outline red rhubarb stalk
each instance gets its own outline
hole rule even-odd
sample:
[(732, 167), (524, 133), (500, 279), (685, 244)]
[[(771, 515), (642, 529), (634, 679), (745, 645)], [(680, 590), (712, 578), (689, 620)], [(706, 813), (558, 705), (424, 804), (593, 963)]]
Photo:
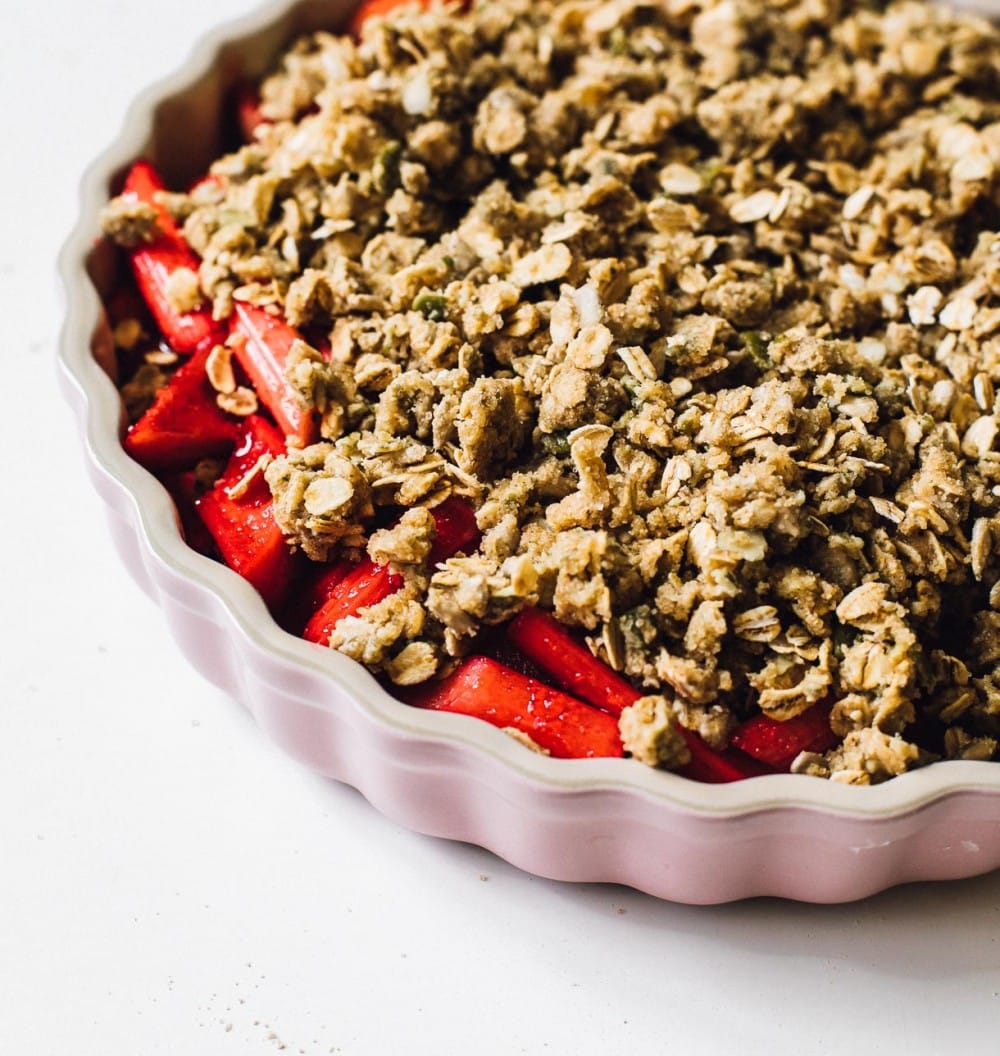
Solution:
[(641, 696), (635, 688), (594, 656), (587, 647), (576, 639), (550, 615), (536, 608), (526, 608), (507, 626), (507, 635), (510, 641), (544, 671), (552, 676), (568, 691), (617, 717)]
[(202, 346), (215, 344), (224, 337), (224, 327), (213, 319), (210, 309), (206, 305), (189, 312), (179, 313), (171, 302), (168, 291), (172, 277), (182, 268), (197, 273), (200, 261), (187, 243), (167, 210), (158, 200), (158, 192), (164, 190), (164, 184), (158, 173), (147, 161), (137, 161), (126, 177), (122, 196), (150, 205), (156, 210), (159, 233), (153, 242), (140, 245), (129, 251), (136, 282), (166, 341), (178, 354), (189, 355)]
[(473, 507), (464, 499), (452, 496), (442, 502), (431, 511), (435, 524), (435, 538), (428, 557), (428, 564), (433, 567), (453, 556), (460, 551), (465, 551), (478, 545), (480, 535)]
[(193, 549), (206, 556), (214, 556), (216, 551), (214, 540), (197, 512), (196, 500), (204, 491), (199, 485), (195, 470), (187, 470), (182, 472), (165, 474), (160, 479), (170, 494), (174, 501), (185, 542)]
[(355, 566), (344, 576), (335, 582), (327, 599), (308, 621), (302, 635), (306, 640), (327, 646), (338, 621), (346, 617), (355, 615), (363, 609), (378, 603), (399, 590), (403, 583), (402, 577), (389, 571), (387, 566), (377, 565), (369, 559), (365, 559)]
[(500, 728), (511, 727), (527, 735), (538, 745), (557, 758), (622, 757), (623, 751), (616, 721), (613, 717), (537, 680), (519, 673), (487, 657), (475, 656), (465, 660), (452, 674), (438, 682), (426, 683), (405, 693), (407, 702), (419, 707), (473, 716)]
[[(522, 611), (507, 627), (508, 639), (544, 672), (566, 689), (590, 704), (616, 717), (643, 695), (593, 655), (550, 615), (538, 609), (529, 608)], [(690, 762), (678, 772), (691, 779), (711, 783), (725, 783), (759, 775), (763, 770), (750, 760), (730, 750), (720, 752), (711, 748), (695, 732), (681, 728), (692, 757)]]
[(215, 392), (205, 374), (205, 364), (211, 348), (206, 345), (178, 368), (169, 381), (157, 393), (151, 406), (128, 431), (123, 444), (129, 454), (147, 468), (158, 470), (187, 468), (202, 458), (227, 455), (235, 443), (240, 430), (237, 421), (217, 406)]
[[(321, 575), (324, 585), (316, 588), (319, 592), (326, 588), (325, 600), (317, 605), (302, 634), (306, 640), (327, 646), (337, 622), (387, 598), (402, 586), (402, 578), (389, 570), (387, 566), (378, 565), (369, 559), (365, 559), (344, 573), (344, 563), (333, 566)], [(436, 534), (427, 562), (432, 566), (475, 544), (479, 537), (474, 511), (465, 500), (453, 496), (432, 510)]]
[(303, 339), (301, 333), (281, 318), (253, 305), (237, 303), (231, 320), (230, 343), (237, 359), (250, 379), (259, 399), (271, 412), (280, 428), (305, 446), (318, 439), (317, 423), (311, 411), (303, 409), (297, 401), (295, 392), (285, 377), (285, 370), (290, 350), (295, 341)]
[(746, 721), (737, 729), (732, 738), (732, 744), (750, 756), (777, 770), (787, 771), (798, 754), (803, 751), (822, 752), (834, 746), (839, 739), (831, 730), (829, 721), (830, 707), (820, 702), (797, 716), (783, 722), (765, 715), (754, 716)]
[(336, 587), (343, 582), (356, 566), (345, 559), (329, 564), (320, 565), (310, 569), (291, 600), (290, 611), (285, 614), (285, 626), (296, 634), (301, 634), (305, 624), (331, 597)]
[(272, 497), (260, 466), (262, 458), (281, 455), (285, 449), (283, 436), (266, 419), (253, 414), (244, 421), (238, 443), (222, 475), (211, 490), (196, 500), (197, 511), (214, 539), (224, 562), (250, 582), (260, 593), (270, 607), (276, 608), (286, 595), (294, 574), (294, 558), (274, 518)]

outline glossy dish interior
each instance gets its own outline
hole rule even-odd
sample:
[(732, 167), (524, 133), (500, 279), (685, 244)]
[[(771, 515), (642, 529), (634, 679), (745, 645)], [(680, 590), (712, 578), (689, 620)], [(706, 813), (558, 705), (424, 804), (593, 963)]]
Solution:
[(219, 151), (220, 117), (233, 84), (263, 72), (279, 49), (300, 31), (343, 25), (353, 5), (349, 0), (275, 2), (203, 39), (181, 71), (145, 92), (134, 104), (116, 141), (94, 162), (83, 181), (80, 219), (60, 258), (68, 305), (59, 358), (65, 392), (76, 412), (88, 471), (105, 505), (113, 538), (131, 575), (162, 607), (177, 645), (200, 672), (245, 705), (277, 745), (314, 770), (358, 788), (384, 814), (421, 832), (480, 844), (529, 872), (562, 880), (620, 882), (665, 899), (708, 904), (762, 894), (822, 902), (852, 900), (905, 881), (965, 877), (1000, 867), (1000, 769), (991, 763), (942, 762), (874, 787), (850, 787), (794, 775), (772, 775), (728, 785), (705, 785), (620, 760), (554, 760), (535, 755), (480, 721), (410, 708), (391, 698), (365, 670), (341, 655), (294, 638), (275, 625), (258, 594), (234, 573), (188, 548), (180, 535), (173, 503), (155, 478), (127, 456), (120, 445), (124, 418), (112, 376), (113, 352), (100, 301), (115, 281), (114, 255), (97, 241), (99, 211), (132, 159), (145, 154), (178, 186), (195, 176)]

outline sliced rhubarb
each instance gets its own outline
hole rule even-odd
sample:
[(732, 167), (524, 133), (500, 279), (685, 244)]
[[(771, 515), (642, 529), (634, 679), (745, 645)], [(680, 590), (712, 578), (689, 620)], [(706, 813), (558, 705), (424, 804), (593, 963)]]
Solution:
[(676, 771), (688, 779), (705, 783), (729, 783), (771, 773), (770, 769), (730, 748), (719, 751), (710, 747), (695, 732), (682, 728), (682, 732), (688, 746), (691, 757), (689, 763)]
[[(643, 695), (598, 659), (549, 614), (534, 608), (524, 609), (507, 627), (507, 638), (556, 683), (588, 703), (616, 717)], [(731, 750), (720, 752), (710, 748), (695, 732), (681, 729), (691, 754), (691, 761), (678, 772), (694, 780), (710, 783), (724, 783), (760, 775), (764, 770), (751, 760)]]
[(272, 498), (262, 470), (265, 461), (284, 452), (284, 437), (265, 419), (254, 414), (244, 421), (238, 443), (222, 475), (212, 489), (196, 501), (197, 511), (211, 534), (225, 563), (249, 581), (261, 594), (269, 606), (276, 608), (286, 595), (294, 574), (295, 566), (293, 556), (274, 518)]
[(158, 391), (152, 404), (125, 435), (124, 446), (130, 455), (147, 468), (159, 470), (191, 467), (200, 458), (226, 456), (236, 443), (240, 428), (237, 420), (220, 409), (216, 402), (216, 394), (205, 373), (205, 365), (211, 347), (205, 346), (179, 367), (165, 386)]
[(429, 565), (433, 566), (453, 556), (460, 551), (467, 551), (477, 546), (480, 536), (474, 509), (465, 499), (453, 496), (442, 502), (431, 511), (435, 524), (435, 539), (428, 558)]
[(402, 577), (390, 571), (387, 566), (377, 565), (369, 559), (364, 559), (334, 585), (327, 600), (315, 613), (306, 625), (301, 637), (318, 644), (327, 645), (337, 622), (383, 600), (400, 589), (403, 583)]
[[(313, 590), (327, 590), (325, 601), (316, 606), (302, 633), (303, 638), (326, 646), (338, 621), (382, 600), (394, 593), (402, 586), (402, 578), (391, 572), (387, 566), (378, 565), (366, 558), (344, 574), (340, 565), (321, 573), (321, 585), (314, 585)], [(451, 496), (432, 510), (436, 535), (428, 559), (432, 566), (475, 544), (479, 537), (474, 510), (465, 500)]]
[(216, 556), (216, 549), (214, 540), (196, 510), (196, 500), (203, 492), (203, 488), (199, 486), (196, 473), (193, 469), (178, 473), (165, 474), (161, 479), (174, 501), (178, 514), (184, 539), (191, 548), (206, 556)]
[(122, 196), (150, 205), (156, 210), (159, 233), (153, 242), (140, 245), (130, 251), (130, 257), (137, 284), (168, 344), (179, 354), (190, 355), (202, 346), (214, 344), (223, 338), (225, 331), (223, 326), (212, 318), (211, 311), (206, 305), (182, 314), (174, 308), (168, 293), (173, 276), (182, 269), (197, 273), (200, 261), (188, 245), (171, 216), (158, 199), (158, 192), (164, 190), (164, 183), (154, 168), (144, 160), (135, 163), (126, 178)]
[[(302, 637), (306, 626), (320, 608), (328, 602), (336, 589), (355, 569), (356, 564), (345, 559), (331, 563), (318, 565), (306, 562), (284, 609), (279, 615), (279, 624), (291, 634)], [(330, 634), (321, 643), (326, 644)]]
[(336, 588), (346, 579), (356, 566), (351, 561), (342, 560), (329, 564), (315, 567), (313, 575), (309, 576), (293, 602), (295, 612), (290, 621), (297, 634), (309, 619), (328, 601)]
[(540, 668), (555, 679), (567, 691), (616, 716), (642, 696), (634, 687), (597, 658), (550, 615), (536, 608), (526, 608), (507, 627), (508, 638)]
[(231, 322), (230, 343), (237, 359), (250, 379), (259, 399), (271, 412), (280, 428), (305, 446), (317, 440), (317, 424), (313, 413), (302, 408), (297, 401), (295, 392), (284, 375), (290, 349), (295, 342), (302, 339), (301, 333), (281, 318), (253, 305), (237, 302)]
[(475, 656), (465, 660), (455, 671), (440, 682), (426, 683), (405, 693), (407, 702), (419, 707), (474, 716), (500, 728), (511, 727), (527, 735), (540, 747), (559, 758), (622, 757), (623, 750), (616, 721), (613, 717), (537, 680), (521, 674), (487, 657)]
[(777, 770), (787, 771), (800, 751), (822, 752), (834, 746), (839, 739), (830, 728), (829, 718), (830, 706), (821, 703), (814, 705), (799, 715), (783, 722), (765, 715), (758, 715), (746, 721), (737, 729), (732, 738), (733, 745), (750, 756)]

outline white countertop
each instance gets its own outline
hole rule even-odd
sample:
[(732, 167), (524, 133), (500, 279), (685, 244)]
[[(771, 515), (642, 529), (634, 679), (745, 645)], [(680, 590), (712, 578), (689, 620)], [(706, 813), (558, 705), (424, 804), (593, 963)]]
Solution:
[(1000, 1006), (1000, 874), (950, 885), (916, 885), (845, 907), (813, 907), (768, 900), (707, 909), (665, 904), (618, 887), (561, 885), (524, 875), (484, 851), (413, 835), (384, 820), (353, 791), (314, 777), (280, 754), (237, 706), (189, 669), (170, 639), (162, 615), (126, 576), (106, 536), (101, 506), (84, 475), (70, 414), (55, 388), (54, 351), (62, 314), (53, 260), (74, 219), (79, 173), (116, 132), (130, 96), (180, 63), (201, 31), (246, 9), (238, 0), (175, 0), (169, 9), (105, 0), (55, 0), (8, 11), (0, 51), (4, 138), (0, 337), (7, 372), (0, 392), (4, 463), (0, 750), (0, 1052), (12, 1056), (116, 1056), (298, 1053), (354, 1056), (547, 1053), (586, 1056), (662, 1052), (681, 1054), (995, 1053)]

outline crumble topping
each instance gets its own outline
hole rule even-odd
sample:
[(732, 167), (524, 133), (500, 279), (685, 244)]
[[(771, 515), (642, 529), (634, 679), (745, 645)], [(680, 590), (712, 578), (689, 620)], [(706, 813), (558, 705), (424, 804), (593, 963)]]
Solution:
[(690, 753), (676, 718), (667, 699), (661, 695), (643, 697), (624, 710), (618, 722), (624, 747), (637, 760), (651, 766), (662, 766), (673, 769), (683, 766), (690, 760)]
[(130, 248), (154, 241), (159, 234), (158, 217), (157, 210), (151, 205), (128, 196), (120, 196), (111, 200), (104, 208), (101, 215), (101, 225), (105, 234), (119, 245)]
[(331, 444), (323, 442), (300, 449), (291, 448), (286, 454), (273, 459), (266, 468), (265, 476), (273, 496), (275, 520), (288, 539), (314, 560), (325, 561), (339, 548), (347, 550), (363, 547), (363, 530), (360, 522), (372, 515), (371, 491), (366, 476)]
[(180, 314), (188, 313), (198, 307), (202, 302), (202, 296), (198, 276), (194, 271), (188, 268), (181, 267), (173, 271), (167, 280), (165, 292), (167, 300), (171, 308)]
[[(1000, 733), (1000, 406), (1000, 33), (988, 23), (910, 0), (871, 4), (822, 0), (499, 0), (466, 13), (409, 9), (367, 23), (360, 42), (323, 32), (298, 41), (262, 86), (263, 124), (253, 142), (212, 165), (214, 179), (168, 201), (201, 259), (197, 286), (221, 318), (237, 299), (277, 307), (292, 324), (329, 335), (329, 356), (304, 343), (290, 358), (288, 375), (303, 404), (320, 412), (323, 441), (276, 459), (264, 469), (282, 531), (314, 561), (367, 552), (406, 573), (405, 591), (339, 623), (330, 644), (404, 684), (430, 678), (466, 650), (477, 631), (536, 603), (586, 634), (594, 652), (648, 693), (621, 721), (628, 751), (654, 766), (684, 763), (678, 722), (722, 748), (735, 724), (760, 710), (781, 721), (827, 701), (841, 746), (797, 760), (797, 771), (859, 784), (883, 780), (934, 758), (994, 758)], [(472, 500), (484, 538), (478, 550), (427, 569), (431, 508), (453, 492)], [(107, 211), (105, 229), (125, 245), (149, 236), (148, 216), (117, 199)], [(371, 531), (376, 509), (408, 508), (396, 528)]]

